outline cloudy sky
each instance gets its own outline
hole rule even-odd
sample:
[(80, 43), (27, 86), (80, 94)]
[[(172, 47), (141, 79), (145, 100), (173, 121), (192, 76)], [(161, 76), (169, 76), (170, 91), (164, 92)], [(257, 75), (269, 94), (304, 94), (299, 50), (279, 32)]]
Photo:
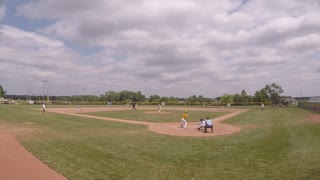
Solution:
[(107, 90), (122, 91), (122, 90), (139, 91), (148, 96), (155, 94), (162, 96), (188, 97), (192, 95), (203, 95), (207, 97), (216, 97), (227, 93), (231, 94), (238, 93), (244, 88), (249, 95), (273, 82), (284, 87), (284, 95), (299, 96), (315, 96), (320, 94), (320, 0), (174, 0), (97, 0), (93, 1), (83, 0), (0, 0), (0, 83), (9, 94), (19, 94), (38, 95), (43, 94), (62, 95), (100, 94)]

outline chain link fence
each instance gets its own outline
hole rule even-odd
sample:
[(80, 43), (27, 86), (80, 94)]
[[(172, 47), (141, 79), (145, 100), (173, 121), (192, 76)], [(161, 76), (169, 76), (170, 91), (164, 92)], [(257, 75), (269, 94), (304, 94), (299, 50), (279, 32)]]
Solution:
[(299, 102), (298, 105), (298, 107), (304, 109), (312, 111), (320, 112), (320, 103), (304, 102)]

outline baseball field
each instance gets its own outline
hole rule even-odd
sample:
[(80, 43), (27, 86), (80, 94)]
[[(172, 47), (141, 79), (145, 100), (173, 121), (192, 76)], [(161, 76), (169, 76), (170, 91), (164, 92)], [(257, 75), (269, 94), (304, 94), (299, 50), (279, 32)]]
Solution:
[[(48, 106), (44, 116), (41, 111), (41, 106), (7, 105), (0, 105), (0, 127), (1, 133), (0, 160), (0, 168), (9, 170), (0, 172), (0, 178), (18, 177), (17, 173), (25, 174), (24, 179), (33, 179), (37, 178), (35, 174), (40, 174), (42, 164), (49, 169), (47, 174), (42, 175), (48, 179), (183, 179), (320, 179), (320, 114), (313, 114), (308, 111), (292, 107), (284, 108), (274, 108), (268, 107), (262, 112), (259, 107), (232, 108), (200, 107), (164, 107), (159, 115), (155, 106), (142, 106), (135, 110), (127, 109), (121, 106), (91, 106), (81, 107), (81, 113), (74, 106)], [(210, 117), (214, 122), (214, 132), (205, 133), (197, 130), (199, 118)], [(186, 109), (189, 113), (187, 129), (179, 128), (181, 115)], [(36, 172), (32, 176), (28, 177), (28, 171)], [(19, 163), (15, 163), (16, 157), (20, 157)], [(35, 165), (31, 164), (32, 156), (35, 160)]]

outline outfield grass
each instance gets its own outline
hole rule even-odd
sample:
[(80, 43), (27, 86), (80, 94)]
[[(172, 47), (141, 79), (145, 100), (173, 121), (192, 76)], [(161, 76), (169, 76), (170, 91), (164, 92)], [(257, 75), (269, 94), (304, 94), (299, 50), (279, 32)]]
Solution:
[(30, 132), (27, 136), (18, 136), (24, 146), (36, 156), (69, 179), (211, 179), (320, 179), (320, 124), (303, 123), (302, 121), (307, 118), (308, 111), (295, 108), (268, 108), (262, 113), (258, 107), (224, 122), (245, 127), (249, 125), (255, 127), (246, 129), (237, 134), (215, 137), (176, 137), (158, 134), (148, 131), (146, 126), (96, 120), (57, 114), (48, 113), (43, 116), (39, 110), (35, 110), (35, 106), (22, 106), (0, 105), (0, 123)]

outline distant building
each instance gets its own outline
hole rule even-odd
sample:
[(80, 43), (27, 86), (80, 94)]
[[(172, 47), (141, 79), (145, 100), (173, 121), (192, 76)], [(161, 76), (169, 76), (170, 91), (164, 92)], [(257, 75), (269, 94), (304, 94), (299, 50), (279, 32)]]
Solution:
[(316, 103), (320, 103), (320, 96), (315, 96), (317, 97), (310, 97), (309, 102)]
[(309, 102), (310, 97), (295, 97), (295, 99), (299, 102)]
[(298, 100), (297, 99), (292, 97), (288, 97), (287, 100), (289, 103), (294, 105), (298, 105)]

